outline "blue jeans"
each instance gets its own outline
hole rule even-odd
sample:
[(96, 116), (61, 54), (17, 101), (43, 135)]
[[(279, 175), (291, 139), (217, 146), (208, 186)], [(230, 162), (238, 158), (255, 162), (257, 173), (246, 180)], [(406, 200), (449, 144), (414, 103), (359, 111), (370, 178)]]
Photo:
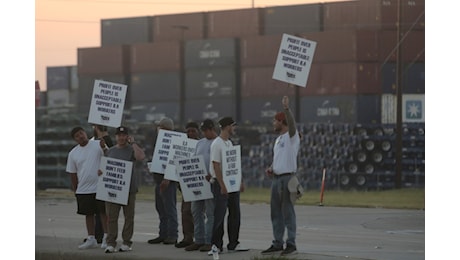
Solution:
[(221, 194), (221, 189), (217, 181), (212, 185), (212, 190), (213, 192), (215, 205), (214, 216), (214, 221), (212, 237), (211, 242), (219, 248), (223, 248), (224, 225), (226, 212), (228, 207), (229, 213), (227, 223), (227, 229), (229, 241), (227, 245), (227, 249), (233, 250), (239, 243), (238, 238), (239, 240), (240, 218), (241, 217), (240, 210), (240, 192), (235, 192), (224, 195)]
[(196, 201), (192, 201), (191, 205), (192, 209), (192, 213), (194, 222), (194, 236), (196, 244), (211, 244), (212, 231), (214, 222), (214, 198), (202, 200)]
[(287, 229), (287, 236), (286, 245), (296, 246), (296, 216), (293, 204), (290, 199), (290, 194), (288, 190), (288, 183), (292, 175), (285, 175), (280, 177), (273, 177), (271, 191), (271, 217), (274, 239), (272, 242), (273, 246), (277, 247), (281, 247), (285, 244), (283, 238), (285, 229)]
[(159, 237), (166, 239), (167, 238), (174, 239), (178, 239), (178, 223), (176, 202), (176, 198), (177, 182), (171, 181), (170, 182), (166, 190), (161, 193), (160, 190), (160, 184), (163, 178), (156, 176), (155, 181), (155, 206), (159, 216), (160, 221), (159, 228)]

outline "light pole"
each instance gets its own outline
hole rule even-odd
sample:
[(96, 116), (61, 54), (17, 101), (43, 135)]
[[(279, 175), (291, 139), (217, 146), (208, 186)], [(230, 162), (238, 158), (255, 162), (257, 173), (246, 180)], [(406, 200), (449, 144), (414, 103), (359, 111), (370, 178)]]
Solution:
[(172, 27), (176, 29), (179, 29), (181, 34), (180, 39), (180, 77), (179, 98), (179, 121), (180, 125), (184, 125), (185, 115), (185, 63), (185, 48), (184, 35), (185, 31), (189, 29), (189, 27), (185, 25), (173, 25)]

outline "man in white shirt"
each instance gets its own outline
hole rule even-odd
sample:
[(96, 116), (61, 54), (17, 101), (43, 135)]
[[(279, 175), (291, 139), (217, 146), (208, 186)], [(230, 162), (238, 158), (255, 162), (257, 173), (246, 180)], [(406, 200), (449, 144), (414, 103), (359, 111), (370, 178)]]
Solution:
[[(295, 174), (297, 170), (297, 159), (300, 143), (300, 136), (295, 125), (295, 121), (289, 108), (289, 98), (285, 95), (282, 100), (284, 111), (276, 114), (273, 121), (274, 130), (279, 133), (274, 145), (273, 150), (274, 155), (272, 164), (266, 171), (267, 176), (272, 177), (271, 196), (271, 217), (274, 239), (270, 248), (262, 251), (262, 254), (269, 254), (281, 252), (281, 255), (289, 255), (297, 253), (295, 238), (296, 240), (296, 216), (293, 202), (290, 198), (290, 193), (288, 189), (288, 184), (290, 180)], [(287, 228), (287, 235), (286, 246), (284, 249), (284, 233)]]

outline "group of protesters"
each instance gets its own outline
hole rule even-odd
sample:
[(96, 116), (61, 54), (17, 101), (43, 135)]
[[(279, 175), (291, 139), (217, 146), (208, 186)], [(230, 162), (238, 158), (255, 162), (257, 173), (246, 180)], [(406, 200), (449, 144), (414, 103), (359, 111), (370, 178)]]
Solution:
[[(220, 253), (224, 251), (224, 226), (226, 222), (228, 241), (225, 247), (227, 251), (246, 251), (250, 249), (239, 242), (239, 235), (241, 223), (240, 194), (245, 188), (242, 179), (238, 190), (229, 190), (224, 181), (223, 151), (234, 146), (231, 139), (236, 133), (237, 122), (229, 115), (216, 121), (207, 118), (201, 122), (187, 122), (185, 129), (188, 138), (196, 140), (195, 154), (203, 157), (206, 174), (206, 180), (210, 186), (213, 197), (199, 200), (185, 201), (182, 195), (181, 209), (183, 239), (179, 242), (179, 227), (177, 209), (177, 190), (182, 191), (179, 182), (165, 178), (165, 174), (161, 172), (152, 172), (155, 184), (155, 206), (159, 219), (158, 236), (147, 241), (150, 244), (173, 245), (184, 250), (206, 252), (210, 255), (216, 251)], [(93, 138), (89, 139), (83, 127), (77, 126), (71, 130), (71, 137), (78, 144), (69, 152), (66, 169), (71, 179), (72, 189), (75, 193), (77, 204), (77, 214), (84, 215), (88, 237), (77, 248), (82, 249), (101, 248), (107, 253), (131, 251), (133, 243), (135, 204), (138, 183), (136, 174), (133, 170), (129, 185), (129, 193), (126, 204), (121, 204), (111, 201), (97, 199), (98, 184), (103, 173), (101, 162), (103, 157), (132, 162), (132, 171), (136, 161), (143, 161), (145, 157), (144, 149), (129, 133), (129, 129), (124, 126), (117, 127), (115, 131), (116, 145), (112, 145), (107, 133), (101, 135), (95, 132)], [(297, 169), (297, 157), (300, 144), (300, 136), (296, 128), (295, 121), (289, 108), (289, 98), (285, 95), (282, 99), (283, 111), (278, 112), (273, 119), (273, 128), (279, 135), (274, 142), (272, 163), (266, 170), (266, 174), (272, 181), (270, 204), (271, 208), (270, 212), (273, 231), (273, 239), (270, 247), (261, 253), (288, 255), (297, 253), (296, 240), (296, 217), (289, 184), (295, 177)], [(158, 130), (175, 131), (174, 123), (171, 118), (163, 117), (157, 125)], [(121, 234), (122, 242), (117, 248), (119, 210), (123, 210), (124, 222)], [(105, 126), (93, 125), (95, 130)], [(287, 229), (287, 239), (284, 241), (284, 234)]]

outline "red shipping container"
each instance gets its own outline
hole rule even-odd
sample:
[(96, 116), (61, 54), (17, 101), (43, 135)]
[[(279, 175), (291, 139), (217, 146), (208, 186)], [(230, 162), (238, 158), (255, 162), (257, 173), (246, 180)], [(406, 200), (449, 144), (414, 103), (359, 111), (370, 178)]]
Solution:
[(205, 35), (205, 13), (201, 12), (196, 13), (175, 14), (169, 15), (158, 15), (153, 18), (153, 42), (166, 41), (177, 41), (184, 40), (203, 39)]
[(360, 1), (350, 1), (338, 2), (324, 3), (323, 12), (324, 31), (359, 29), (380, 29), (381, 27), (380, 4), (381, 0), (362, 0)]
[(207, 17), (207, 37), (212, 38), (238, 37), (252, 35), (261, 35), (263, 31), (262, 9), (258, 8), (250, 8), (246, 9), (233, 10), (221, 11), (217, 11), (209, 12)]
[(263, 36), (254, 36), (242, 37), (240, 40), (240, 65), (243, 67), (254, 67), (273, 66), (275, 65), (279, 49), (281, 43), (282, 35), (267, 35)]
[(321, 64), (321, 85), (314, 85), (307, 91), (313, 95), (331, 95), (354, 94), (381, 94), (380, 81), (380, 63), (367, 63), (345, 62), (343, 63), (325, 63)]
[(252, 68), (242, 68), (241, 73), (241, 98), (256, 97), (269, 97), (278, 96), (280, 97), (284, 95), (293, 96), (295, 93), (295, 86), (288, 86), (288, 83), (283, 82), (273, 79), (272, 80), (273, 71), (274, 67), (254, 67)]
[(120, 46), (110, 46), (90, 48), (78, 48), (78, 75), (88, 75), (115, 74), (123, 74), (128, 72), (129, 68), (129, 46), (124, 45)]
[[(425, 61), (425, 30), (418, 31), (412, 31), (403, 33), (401, 40), (401, 44), (402, 58), (403, 62), (416, 62)], [(382, 62), (392, 62), (396, 61), (397, 55), (397, 30), (391, 30), (389, 31), (381, 31), (379, 37), (379, 60)]]
[(175, 42), (171, 41), (172, 42), (145, 43), (135, 44), (131, 46), (131, 72), (146, 72), (163, 71), (180, 70), (180, 43), (176, 41)]
[(301, 37), (310, 40), (315, 41), (317, 44), (314, 55), (313, 62), (329, 62), (352, 61), (377, 61), (379, 56), (378, 53), (379, 49), (378, 47), (379, 33), (375, 30), (345, 30), (341, 31), (328, 31), (302, 34)]

